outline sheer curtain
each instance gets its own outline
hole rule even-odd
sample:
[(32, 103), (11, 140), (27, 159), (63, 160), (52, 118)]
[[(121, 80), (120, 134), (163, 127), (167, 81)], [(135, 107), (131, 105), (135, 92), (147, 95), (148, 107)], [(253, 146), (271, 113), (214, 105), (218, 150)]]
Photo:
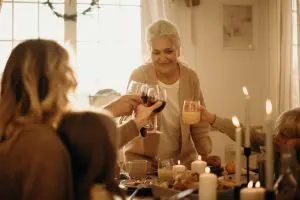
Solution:
[(285, 111), (299, 105), (299, 88), (298, 90), (299, 80), (295, 74), (298, 70), (298, 55), (294, 53), (297, 52), (294, 45), (297, 32), (295, 32), (295, 18), (295, 14), (293, 14), (293, 10), (295, 10), (295, 2), (299, 0), (267, 0), (269, 8), (269, 40), (269, 69), (268, 73), (269, 79), (269, 94), (274, 101), (274, 112), (276, 116)]
[(292, 107), (299, 107), (300, 105), (300, 81), (299, 77), (300, 69), (299, 61), (300, 57), (299, 41), (300, 31), (300, 26), (299, 22), (300, 18), (300, 9), (299, 11), (300, 5), (300, 0), (292, 0), (292, 31), (293, 35), (292, 40), (293, 40), (293, 44), (292, 51), (293, 49), (292, 69), (291, 78), (292, 92), (291, 101)]
[(280, 53), (279, 84), (279, 111), (280, 113), (291, 108), (292, 106), (292, 85), (291, 78), (293, 67), (293, 50), (292, 46), (293, 42), (292, 31), (292, 0), (281, 0), (280, 9), (280, 47)]

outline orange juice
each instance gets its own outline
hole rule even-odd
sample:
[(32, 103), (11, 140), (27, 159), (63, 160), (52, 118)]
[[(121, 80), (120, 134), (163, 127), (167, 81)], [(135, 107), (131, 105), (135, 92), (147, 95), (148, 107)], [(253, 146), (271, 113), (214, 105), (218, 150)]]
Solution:
[(163, 168), (159, 168), (161, 169), (158, 169), (158, 177), (163, 180), (168, 181), (172, 181), (173, 179), (173, 173), (172, 169)]
[(184, 123), (189, 124), (196, 124), (200, 122), (201, 113), (199, 111), (195, 112), (191, 112), (185, 111), (182, 113), (182, 118)]

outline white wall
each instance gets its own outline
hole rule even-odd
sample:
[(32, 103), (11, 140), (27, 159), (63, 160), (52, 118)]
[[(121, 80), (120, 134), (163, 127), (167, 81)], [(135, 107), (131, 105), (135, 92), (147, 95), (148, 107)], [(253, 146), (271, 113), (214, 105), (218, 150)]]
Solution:
[[(264, 104), (265, 100), (269, 94), (269, 79), (268, 38), (267, 36), (268, 32), (266, 5), (266, 0), (201, 0), (201, 4), (192, 11), (195, 27), (192, 34), (187, 29), (188, 20), (191, 16), (190, 12), (191, 8), (187, 8), (177, 0), (178, 5), (177, 12), (176, 23), (182, 34), (184, 42), (182, 54), (192, 68), (195, 68), (199, 76), (202, 89), (204, 93), (206, 102), (208, 109), (224, 117), (231, 117), (236, 114), (243, 122), (244, 118), (244, 97), (242, 91), (242, 86), (247, 86), (251, 97), (251, 120), (253, 124), (261, 124), (264, 117)], [(222, 46), (222, 5), (225, 4), (253, 4), (254, 8), (254, 50), (224, 50)]]

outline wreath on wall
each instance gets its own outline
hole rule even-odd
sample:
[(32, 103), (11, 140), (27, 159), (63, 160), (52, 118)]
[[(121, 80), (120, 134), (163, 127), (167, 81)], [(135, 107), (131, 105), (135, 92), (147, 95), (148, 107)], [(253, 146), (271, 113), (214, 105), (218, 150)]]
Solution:
[(47, 5), (57, 17), (62, 18), (65, 20), (67, 20), (76, 21), (79, 14), (80, 15), (85, 15), (90, 12), (91, 12), (94, 7), (100, 8), (99, 7), (99, 0), (91, 0), (89, 7), (84, 10), (80, 12), (77, 12), (73, 14), (62, 14), (58, 12), (55, 8), (53, 4), (50, 0), (46, 0), (48, 1), (41, 3)]

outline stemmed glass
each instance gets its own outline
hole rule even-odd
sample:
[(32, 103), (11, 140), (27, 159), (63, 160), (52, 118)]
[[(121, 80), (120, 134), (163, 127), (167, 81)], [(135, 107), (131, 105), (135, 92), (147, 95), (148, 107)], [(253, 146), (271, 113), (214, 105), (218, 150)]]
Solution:
[(144, 83), (132, 80), (131, 82), (130, 80), (130, 82), (127, 89), (126, 94), (130, 94), (143, 96), (142, 95), (142, 89), (144, 85), (147, 85)]
[[(147, 84), (140, 82), (132, 80), (131, 80), (127, 88), (126, 93), (126, 94), (131, 95), (138, 95), (142, 97), (144, 95)], [(128, 116), (122, 116), (119, 121), (119, 124), (121, 124), (128, 119)], [(132, 114), (131, 116), (134, 116), (134, 110)]]
[[(166, 105), (167, 94), (165, 89), (162, 88), (157, 85), (148, 85), (147, 88), (147, 98), (145, 98), (147, 103), (146, 104), (147, 106), (151, 106), (155, 104), (156, 102), (161, 101), (162, 105), (158, 108), (153, 111), (154, 113), (158, 113), (162, 111)], [(150, 121), (150, 123), (146, 126), (147, 130), (147, 132), (152, 132), (157, 133), (158, 127), (157, 119), (157, 115), (154, 115)]]

